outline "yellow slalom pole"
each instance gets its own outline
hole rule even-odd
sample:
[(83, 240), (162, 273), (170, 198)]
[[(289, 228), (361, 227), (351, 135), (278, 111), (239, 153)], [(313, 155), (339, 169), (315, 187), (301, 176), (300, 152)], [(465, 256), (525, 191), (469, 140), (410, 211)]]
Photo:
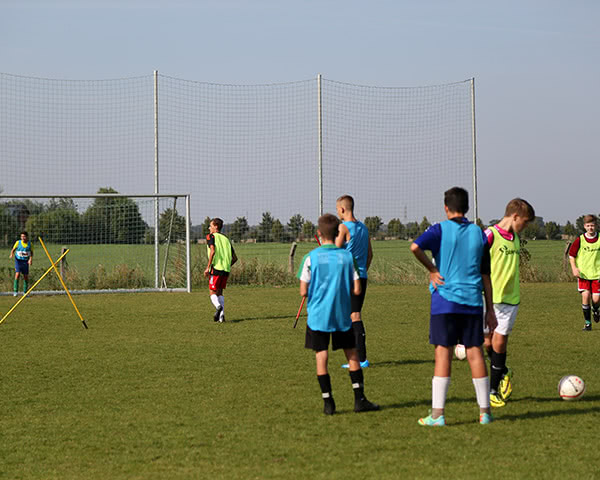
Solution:
[(41, 281), (52, 269), (55, 265), (59, 263), (62, 259), (69, 251), (68, 248), (57, 260), (54, 264), (50, 266), (46, 272), (41, 276), (17, 302), (4, 316), (0, 321), (0, 325), (10, 314), (27, 296)]
[(64, 281), (52, 259), (41, 237), (37, 237), (51, 263), (54, 270), (57, 276), (69, 298), (72, 304), (84, 327), (87, 329), (88, 327), (81, 315)]

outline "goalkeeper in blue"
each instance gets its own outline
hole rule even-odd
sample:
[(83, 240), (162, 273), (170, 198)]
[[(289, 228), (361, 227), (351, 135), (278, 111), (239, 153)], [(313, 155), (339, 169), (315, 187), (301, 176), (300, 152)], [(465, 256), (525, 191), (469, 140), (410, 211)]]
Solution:
[(343, 349), (349, 365), (349, 373), (354, 395), (354, 412), (361, 412), (379, 410), (379, 406), (369, 401), (364, 394), (364, 379), (352, 330), (351, 311), (351, 294), (360, 295), (361, 285), (357, 266), (351, 253), (344, 249), (336, 247), (335, 240), (338, 234), (339, 221), (334, 215), (326, 214), (318, 219), (318, 233), (321, 239), (322, 245), (309, 253), (304, 257), (298, 273), (301, 296), (307, 297), (307, 309), (308, 315), (305, 342), (305, 348), (315, 350), (317, 379), (321, 389), (325, 415), (333, 415), (336, 410), (328, 368), (328, 352), (330, 339), (334, 350)]
[[(483, 231), (476, 225), (468, 221), (465, 215), (469, 208), (467, 192), (458, 186), (445, 192), (444, 205), (447, 220), (432, 226), (412, 243), (411, 250), (416, 257), (429, 271), (431, 299), (430, 332), (429, 336), (430, 344), (434, 345), (435, 364), (432, 382), (432, 410), (429, 416), (419, 419), (418, 424), (426, 426), (445, 426), (445, 404), (450, 381), (453, 350), (456, 344), (464, 344), (480, 411), (479, 424), (488, 424), (493, 420), (490, 410), (490, 384), (482, 349), (483, 339), (483, 304), (481, 292), (484, 291), (487, 310), (485, 318), (487, 326), (493, 331), (497, 324), (492, 303), (489, 248)], [(430, 260), (424, 251), (431, 251), (436, 264)]]
[(15, 275), (13, 287), (14, 287), (14, 296), (18, 296), (18, 289), (19, 277), (23, 276), (23, 293), (26, 293), (28, 289), (28, 283), (29, 267), (32, 265), (33, 251), (32, 245), (28, 238), (28, 233), (24, 230), (20, 235), (20, 239), (16, 241), (9, 255), (9, 258), (15, 257)]

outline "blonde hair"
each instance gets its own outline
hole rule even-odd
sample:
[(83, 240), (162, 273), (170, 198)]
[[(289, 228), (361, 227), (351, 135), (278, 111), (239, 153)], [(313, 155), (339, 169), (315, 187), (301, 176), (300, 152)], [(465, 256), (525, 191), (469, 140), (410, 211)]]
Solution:
[(342, 195), (337, 199), (336, 203), (340, 203), (346, 209), (352, 212), (353, 212), (354, 206), (354, 200), (352, 196), (348, 195)]
[(583, 218), (583, 222), (584, 224), (588, 223), (592, 223), (596, 224), (597, 222), (597, 218), (595, 215), (591, 214), (587, 215), (586, 214)]

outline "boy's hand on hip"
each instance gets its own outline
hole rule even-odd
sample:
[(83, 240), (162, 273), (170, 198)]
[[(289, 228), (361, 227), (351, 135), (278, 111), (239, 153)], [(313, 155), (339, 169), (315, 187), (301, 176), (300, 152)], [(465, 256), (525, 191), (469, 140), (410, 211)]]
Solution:
[(444, 285), (444, 277), (440, 274), (438, 270), (433, 270), (435, 271), (430, 272), (429, 277), (430, 275), (430, 281), (434, 288), (436, 290), (438, 285)]
[(493, 309), (486, 311), (485, 321), (488, 328), (490, 332), (493, 332), (497, 326), (497, 321), (494, 310)]

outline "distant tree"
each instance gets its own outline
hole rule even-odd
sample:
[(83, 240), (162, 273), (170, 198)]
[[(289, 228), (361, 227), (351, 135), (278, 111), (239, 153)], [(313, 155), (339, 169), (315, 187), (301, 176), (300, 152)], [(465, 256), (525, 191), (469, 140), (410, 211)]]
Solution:
[(545, 223), (545, 229), (546, 237), (550, 240), (558, 239), (560, 235), (560, 229), (559, 225), (555, 222), (551, 221)]
[(4, 204), (0, 204), (0, 244), (12, 247), (13, 243), (17, 240), (19, 231), (19, 226), (17, 221), (15, 217), (11, 215), (9, 210)]
[(299, 237), (302, 230), (302, 226), (304, 222), (304, 218), (300, 214), (296, 214), (290, 218), (287, 224), (290, 233), (293, 239), (295, 239)]
[(25, 228), (28, 232), (31, 238), (35, 238), (40, 237), (47, 242), (67, 244), (81, 243), (82, 239), (80, 238), (81, 228), (81, 215), (74, 209), (64, 208), (66, 209), (58, 208), (29, 216)]
[(477, 227), (478, 226), (483, 230), (485, 230), (486, 227), (483, 222), (480, 218), (477, 218), (475, 223), (476, 223)]
[(367, 217), (364, 219), (364, 223), (368, 229), (371, 237), (374, 237), (379, 230), (381, 226), (383, 223), (380, 217), (378, 216), (375, 216), (371, 217)]
[(545, 232), (544, 223), (542, 217), (535, 217), (534, 221), (529, 223), (522, 232), (520, 237), (527, 239), (541, 239), (545, 238)]
[(230, 235), (231, 239), (238, 242), (242, 240), (249, 230), (249, 226), (246, 217), (237, 217), (233, 224), (231, 226)]
[(426, 216), (424, 216), (423, 219), (419, 225), (419, 229), (418, 234), (420, 234), (426, 231), (431, 225)]
[(564, 227), (564, 234), (570, 237), (574, 237), (577, 236), (577, 231), (574, 225), (569, 221), (568, 220), (566, 224)]
[(176, 241), (181, 239), (185, 239), (186, 233), (186, 223), (185, 217), (179, 215), (175, 209), (170, 208), (161, 213), (159, 220), (159, 233), (161, 240), (166, 240), (169, 235), (169, 231), (171, 231), (170, 241)]
[(284, 227), (280, 220), (276, 219), (273, 222), (271, 230), (271, 237), (273, 241), (277, 242), (281, 242), (283, 241), (284, 233)]
[(211, 219), (212, 221), (211, 217), (207, 216), (204, 220), (202, 226), (202, 237), (205, 238), (209, 235), (210, 231), (209, 229), (210, 227)]
[(493, 226), (499, 223), (500, 221), (500, 219), (494, 219), (490, 220), (488, 225), (491, 226)]
[(408, 222), (406, 225), (406, 233), (408, 238), (410, 239), (414, 239), (418, 236), (419, 230), (419, 226), (417, 222)]
[(311, 222), (307, 220), (306, 219), (302, 226), (302, 232), (304, 237), (308, 239), (312, 239), (312, 238), (316, 233), (316, 229), (315, 225)]
[(397, 238), (402, 238), (404, 234), (405, 230), (404, 226), (398, 218), (394, 218), (388, 222), (387, 228), (387, 232), (389, 236)]
[(274, 219), (269, 211), (262, 214), (262, 220), (259, 225), (257, 241), (263, 242), (267, 242), (271, 241), (271, 236)]

